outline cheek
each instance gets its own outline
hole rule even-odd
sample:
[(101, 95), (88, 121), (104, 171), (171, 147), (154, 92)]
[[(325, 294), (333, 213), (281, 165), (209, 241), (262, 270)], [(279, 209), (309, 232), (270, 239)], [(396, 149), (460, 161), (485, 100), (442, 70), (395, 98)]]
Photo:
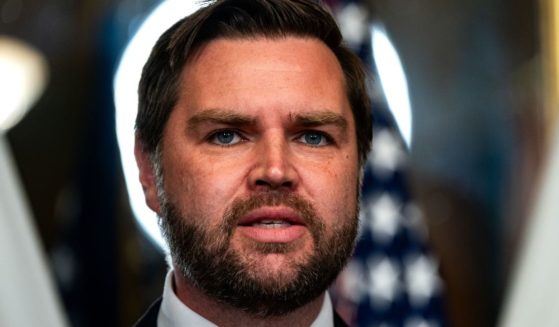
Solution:
[(187, 217), (194, 217), (203, 218), (206, 220), (215, 220), (222, 217), (228, 204), (235, 198), (237, 192), (241, 189), (242, 183), (242, 172), (237, 169), (227, 169), (228, 165), (210, 164), (206, 161), (200, 160), (196, 160), (196, 156), (190, 156), (188, 157), (175, 157), (171, 159), (175, 163), (181, 163), (174, 166), (172, 170), (167, 170), (165, 176), (165, 188), (168, 195)]
[[(358, 180), (352, 176), (349, 178), (344, 178), (340, 180), (336, 185), (332, 191), (331, 199), (329, 203), (331, 206), (330, 210), (334, 213), (336, 220), (344, 219), (349, 216), (349, 218), (353, 218), (357, 204), (358, 198), (357, 190), (357, 186)], [(349, 177), (348, 175), (343, 177)]]
[(321, 217), (324, 219), (326, 224), (334, 224), (341, 219), (353, 216), (357, 203), (357, 198), (358, 172), (354, 164), (350, 166), (343, 164), (331, 164), (318, 170), (313, 174), (306, 177), (309, 182), (310, 195), (316, 204), (316, 209)]

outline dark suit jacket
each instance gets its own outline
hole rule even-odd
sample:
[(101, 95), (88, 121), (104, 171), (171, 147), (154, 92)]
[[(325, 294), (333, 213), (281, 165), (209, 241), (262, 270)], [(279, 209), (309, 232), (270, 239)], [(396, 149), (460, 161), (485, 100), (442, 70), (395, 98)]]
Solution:
[[(144, 314), (136, 323), (133, 327), (157, 327), (157, 318), (158, 314), (161, 304), (161, 298), (154, 302)], [(348, 327), (348, 326), (334, 310), (334, 327)]]

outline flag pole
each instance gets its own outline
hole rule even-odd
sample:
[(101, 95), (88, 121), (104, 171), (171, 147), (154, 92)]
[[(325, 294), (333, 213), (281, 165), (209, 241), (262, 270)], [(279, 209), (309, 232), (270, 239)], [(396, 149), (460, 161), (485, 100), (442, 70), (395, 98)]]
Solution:
[(546, 125), (546, 148), (553, 135), (559, 116), (559, 2), (555, 0), (542, 0), (540, 3), (540, 12), (541, 22), (540, 26), (541, 36), (542, 61), (543, 81), (543, 96), (544, 112)]
[(528, 223), (526, 227), (524, 241), (520, 250), (500, 319), (499, 327), (544, 326), (559, 326), (559, 284), (555, 281), (559, 273), (559, 254), (556, 250), (559, 243), (557, 232), (559, 228), (559, 203), (556, 198), (559, 191), (559, 126), (556, 122), (559, 118), (559, 3), (555, 0), (541, 0), (540, 5), (541, 33), (541, 57), (543, 85), (542, 100), (544, 108), (545, 126), (544, 154), (545, 160), (542, 173), (539, 180), (536, 197), (528, 217)]

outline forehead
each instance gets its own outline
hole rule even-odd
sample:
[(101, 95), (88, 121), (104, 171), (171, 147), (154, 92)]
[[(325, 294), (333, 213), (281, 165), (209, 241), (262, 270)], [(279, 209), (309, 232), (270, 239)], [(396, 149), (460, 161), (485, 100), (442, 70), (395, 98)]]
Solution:
[(242, 62), (252, 65), (264, 63), (274, 65), (279, 68), (285, 65), (300, 65), (304, 64), (310, 68), (317, 68), (321, 70), (327, 70), (334, 69), (341, 73), (341, 67), (335, 55), (325, 43), (318, 39), (313, 37), (295, 36), (280, 36), (276, 37), (256, 36), (249, 37), (227, 38), (218, 38), (202, 44), (188, 61), (186, 66), (191, 68), (195, 65), (224, 65), (233, 64), (237, 65)]
[(290, 37), (269, 39), (264, 37), (247, 39), (219, 39), (211, 41), (201, 47), (193, 58), (186, 64), (182, 73), (179, 95), (179, 102), (187, 102), (189, 108), (193, 109), (223, 105), (230, 101), (242, 106), (257, 106), (277, 104), (282, 98), (292, 106), (330, 107), (341, 109), (349, 106), (345, 90), (345, 81), (342, 69), (334, 53), (321, 41), (311, 38)]

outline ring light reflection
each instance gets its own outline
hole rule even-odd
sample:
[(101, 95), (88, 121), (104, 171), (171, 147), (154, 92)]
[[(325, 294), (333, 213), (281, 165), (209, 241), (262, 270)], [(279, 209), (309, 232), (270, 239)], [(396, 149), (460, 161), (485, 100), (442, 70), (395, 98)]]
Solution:
[(194, 1), (180, 0), (168, 0), (160, 4), (145, 20), (129, 43), (124, 52), (116, 72), (114, 82), (114, 95), (116, 110), (116, 131), (125, 180), (132, 210), (136, 219), (142, 228), (157, 245), (167, 253), (167, 246), (161, 235), (155, 213), (149, 209), (145, 203), (144, 196), (139, 180), (139, 172), (134, 157), (134, 123), (138, 107), (137, 89), (143, 66), (147, 60), (152, 48), (161, 34), (178, 20), (192, 13), (200, 7)]

